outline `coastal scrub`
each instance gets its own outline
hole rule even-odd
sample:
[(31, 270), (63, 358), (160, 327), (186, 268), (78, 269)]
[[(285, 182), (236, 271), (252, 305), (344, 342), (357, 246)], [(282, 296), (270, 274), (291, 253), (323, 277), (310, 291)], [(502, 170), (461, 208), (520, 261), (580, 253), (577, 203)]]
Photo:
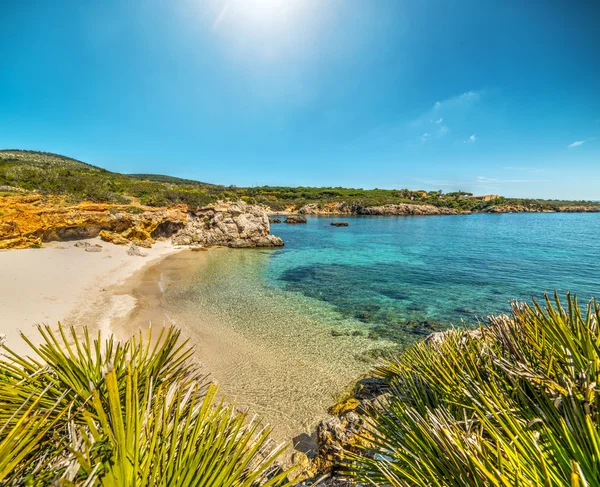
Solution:
[(407, 352), (384, 362), (376, 370), (376, 375), (388, 383), (390, 392), (380, 409), (373, 408), (365, 414), (366, 426), (363, 435), (369, 445), (349, 454), (347, 466), (353, 478), (379, 485), (408, 486), (579, 486), (598, 485), (600, 477), (600, 432), (598, 388), (600, 369), (600, 307), (594, 299), (583, 312), (574, 297), (567, 295), (567, 305), (564, 309), (556, 295), (554, 303), (547, 297), (543, 306), (535, 301), (532, 306), (514, 303), (511, 316), (492, 317), (488, 327), (472, 331), (453, 330), (432, 336), (410, 348)]
[(271, 486), (282, 485), (287, 474), (274, 463), (283, 449), (269, 441), (269, 429), (216, 398), (217, 389), (200, 375), (190, 360), (192, 350), (179, 340), (180, 332), (172, 328), (162, 330), (157, 338), (134, 337), (124, 342), (117, 342), (112, 336), (103, 341), (100, 336), (93, 340), (85, 327), (80, 338), (72, 327), (69, 332), (59, 325), (58, 332), (39, 326), (44, 341), (37, 347), (25, 337), (37, 357), (22, 357), (5, 348), (0, 365), (0, 485), (123, 486), (197, 486), (202, 485), (248, 487), (258, 485)]

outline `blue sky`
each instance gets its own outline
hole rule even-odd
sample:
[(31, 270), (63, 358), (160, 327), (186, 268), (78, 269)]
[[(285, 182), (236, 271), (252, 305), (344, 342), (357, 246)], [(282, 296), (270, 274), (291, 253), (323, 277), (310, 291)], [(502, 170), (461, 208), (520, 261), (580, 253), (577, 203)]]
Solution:
[(18, 1), (0, 0), (0, 54), (3, 66), (0, 82), (0, 147), (58, 152), (116, 171), (162, 173), (223, 184), (337, 186), (457, 190), (548, 198), (600, 199), (600, 2), (580, 2), (348, 0), (134, 0)]

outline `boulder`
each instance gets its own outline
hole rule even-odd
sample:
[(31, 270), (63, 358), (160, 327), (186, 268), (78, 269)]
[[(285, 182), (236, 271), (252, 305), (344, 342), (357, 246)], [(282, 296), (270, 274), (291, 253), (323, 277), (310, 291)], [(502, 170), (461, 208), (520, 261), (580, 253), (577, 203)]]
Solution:
[(263, 237), (259, 237), (255, 242), (257, 247), (280, 247), (285, 245), (282, 239), (273, 235), (268, 235)]
[(93, 244), (95, 245), (88, 245), (85, 249), (86, 252), (102, 252), (103, 249), (101, 245), (97, 244)]
[(273, 247), (283, 245), (282, 239), (270, 235), (270, 227), (267, 208), (257, 205), (250, 205), (242, 201), (235, 202), (219, 202), (215, 204), (200, 208), (188, 214), (187, 222), (172, 238), (173, 245), (198, 245), (206, 247), (216, 245), (234, 248), (265, 247)]
[(103, 241), (117, 245), (129, 245), (130, 241), (119, 233), (107, 230), (103, 230), (99, 232), (99, 236)]
[(349, 223), (345, 221), (341, 221), (343, 222), (331, 222), (331, 226), (338, 227), (345, 227), (349, 226)]
[(143, 257), (147, 256), (147, 253), (143, 252), (139, 247), (135, 245), (131, 245), (127, 251), (127, 254), (131, 256), (138, 256)]

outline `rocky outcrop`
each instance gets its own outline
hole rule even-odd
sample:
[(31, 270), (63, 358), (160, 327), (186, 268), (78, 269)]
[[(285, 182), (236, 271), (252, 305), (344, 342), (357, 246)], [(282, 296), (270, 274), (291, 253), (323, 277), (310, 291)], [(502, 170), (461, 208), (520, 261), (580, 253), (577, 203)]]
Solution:
[(388, 205), (367, 207), (357, 209), (357, 215), (380, 215), (384, 216), (403, 215), (451, 215), (468, 214), (469, 212), (458, 210), (453, 208), (441, 207), (426, 204), (422, 205), (404, 204), (392, 204)]
[(298, 215), (291, 215), (286, 218), (285, 223), (290, 224), (298, 224), (307, 223), (307, 219), (305, 217)]
[(379, 206), (364, 206), (356, 202), (350, 203), (341, 202), (343, 203), (328, 203), (321, 206), (314, 204), (307, 204), (299, 209), (298, 213), (304, 215), (376, 215), (386, 216), (403, 215), (450, 215), (467, 214), (468, 212), (446, 207), (439, 207), (427, 204), (408, 204), (404, 203), (398, 204), (391, 204)]
[(331, 226), (338, 227), (348, 227), (349, 225), (349, 223), (344, 221), (342, 222), (331, 222)]
[(270, 226), (267, 212), (264, 207), (256, 205), (250, 205), (242, 201), (236, 202), (222, 202), (201, 208), (188, 214), (186, 224), (173, 237), (173, 244), (178, 245), (193, 245), (210, 246), (215, 245), (228, 246), (232, 248), (267, 247), (283, 246), (283, 240), (270, 234)]
[(137, 245), (132, 245), (127, 249), (127, 254), (131, 256), (135, 256), (146, 257), (148, 253), (143, 252)]
[(575, 206), (553, 207), (531, 207), (520, 205), (496, 205), (485, 211), (488, 213), (553, 213), (557, 212), (572, 213), (600, 212), (600, 207), (590, 206)]
[(29, 195), (25, 196), (7, 196), (0, 198), (0, 249), (36, 247), (48, 241), (65, 241), (99, 237), (104, 241), (118, 245), (132, 245), (149, 249), (158, 238), (172, 238), (175, 245), (225, 245), (236, 248), (283, 246), (283, 240), (271, 235), (267, 212), (263, 207), (242, 202), (228, 203), (219, 203), (191, 211), (184, 205), (163, 208), (83, 202), (72, 205), (59, 198)]
[(105, 241), (126, 245), (132, 242), (143, 245), (151, 245), (154, 241), (153, 233), (166, 222), (175, 225), (187, 220), (187, 209), (184, 205), (165, 208), (157, 208), (140, 206), (85, 202), (71, 204), (58, 197), (43, 197), (37, 194), (27, 196), (7, 196), (0, 198), (0, 249), (15, 248), (24, 248), (40, 246), (45, 242), (77, 240), (101, 236)]

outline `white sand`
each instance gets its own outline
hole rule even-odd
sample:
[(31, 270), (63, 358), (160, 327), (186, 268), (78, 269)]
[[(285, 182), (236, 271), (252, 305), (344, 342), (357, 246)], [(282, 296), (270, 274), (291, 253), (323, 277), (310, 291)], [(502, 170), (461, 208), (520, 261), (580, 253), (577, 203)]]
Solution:
[[(83, 248), (74, 247), (75, 242), (60, 242), (45, 244), (43, 248), (33, 249), (0, 251), (0, 335), (6, 335), (6, 345), (17, 353), (26, 353), (30, 350), (19, 335), (20, 330), (37, 343), (38, 335), (35, 326), (39, 323), (55, 325), (60, 321), (66, 324), (87, 325), (100, 328), (103, 333), (110, 332), (110, 322), (112, 318), (124, 316), (135, 306), (135, 300), (130, 296), (107, 293), (108, 288), (122, 283), (135, 272), (150, 263), (178, 250), (168, 242), (157, 242), (152, 249), (141, 249), (149, 255), (145, 257), (127, 255), (127, 247), (110, 244), (97, 239), (88, 239), (89, 243), (103, 245), (103, 252), (88, 252)], [(78, 323), (78, 317), (84, 317), (96, 322), (90, 323)]]

